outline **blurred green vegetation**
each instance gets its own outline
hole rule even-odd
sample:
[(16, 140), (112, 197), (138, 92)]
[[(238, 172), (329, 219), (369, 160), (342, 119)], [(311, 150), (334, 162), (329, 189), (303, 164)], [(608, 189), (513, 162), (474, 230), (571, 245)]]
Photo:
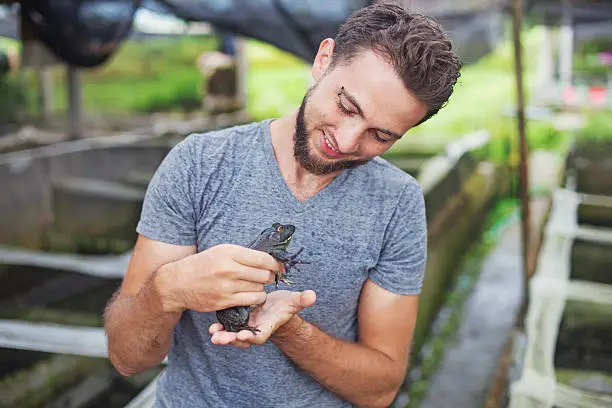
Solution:
[(294, 56), (279, 50), (271, 45), (254, 41), (248, 41), (246, 49), (247, 59), (249, 66), (247, 81), (247, 103), (248, 111), (255, 121), (273, 117), (280, 117), (291, 112), (300, 104), (305, 93), (310, 84), (311, 73), (309, 64)]
[[(202, 77), (196, 67), (196, 59), (202, 52), (213, 49), (216, 45), (216, 40), (208, 35), (200, 37), (160, 38), (138, 41), (133, 40), (125, 42), (121, 48), (105, 65), (89, 70), (82, 70), (83, 98), (84, 108), (95, 113), (149, 113), (161, 111), (187, 111), (197, 109), (201, 106), (201, 97)], [(67, 103), (67, 94), (64, 86), (54, 93), (57, 109), (63, 112)], [(63, 68), (55, 71), (57, 85), (63, 83), (65, 74)]]
[(8, 76), (0, 76), (0, 127), (4, 124), (13, 122), (15, 119), (26, 106), (27, 100), (25, 89), (16, 77)]
[[(96, 114), (120, 114), (183, 111), (195, 111), (201, 107), (202, 91), (205, 84), (196, 64), (197, 56), (217, 48), (217, 39), (211, 35), (126, 41), (114, 56), (102, 66), (81, 71), (83, 105), (86, 111)], [(308, 65), (303, 61), (270, 45), (254, 40), (245, 42), (248, 63), (247, 92), (248, 109), (255, 120), (283, 115), (298, 105), (307, 87), (310, 75)], [(67, 90), (64, 85), (66, 73), (63, 67), (52, 68), (55, 85), (54, 102), (57, 113), (65, 111), (67, 104)], [(36, 112), (37, 78), (34, 70), (26, 70), (25, 81), (27, 85), (25, 90), (29, 112)]]
[(580, 42), (576, 48), (573, 61), (574, 65), (574, 69), (578, 77), (589, 82), (602, 82), (612, 77), (612, 71), (610, 66), (602, 64), (598, 54), (605, 51), (612, 52), (612, 39), (602, 38), (597, 38)]
[[(0, 75), (0, 125), (13, 121), (26, 106), (27, 100), (26, 88), (22, 84), (17, 76), (13, 75)], [(18, 45), (16, 41), (9, 38), (0, 37), (0, 52), (6, 53), (9, 49), (14, 50), (18, 50)]]
[[(483, 58), (477, 63), (463, 68), (460, 78), (448, 103), (437, 115), (418, 127), (409, 131), (402, 140), (393, 147), (393, 152), (418, 149), (431, 150), (439, 150), (450, 141), (467, 134), (482, 129), (489, 130), (493, 138), (506, 139), (512, 131), (514, 119), (505, 115), (512, 113), (516, 102), (516, 91), (514, 67), (514, 51), (512, 42), (509, 40), (502, 43), (491, 53)], [(537, 55), (542, 37), (542, 29), (532, 28), (523, 34), (523, 74), (525, 97), (529, 99), (537, 70), (537, 59), (530, 56)]]
[(612, 109), (608, 110), (604, 110), (587, 113), (586, 117), (587, 119), (585, 125), (577, 135), (577, 140), (612, 140)]

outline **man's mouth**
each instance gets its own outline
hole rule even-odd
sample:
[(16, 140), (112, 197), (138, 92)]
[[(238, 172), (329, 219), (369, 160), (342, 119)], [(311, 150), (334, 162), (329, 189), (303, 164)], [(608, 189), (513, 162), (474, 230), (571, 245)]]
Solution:
[(323, 140), (322, 147), (327, 156), (332, 157), (339, 157), (343, 155), (339, 150), (332, 142), (325, 133), (326, 132), (322, 132)]

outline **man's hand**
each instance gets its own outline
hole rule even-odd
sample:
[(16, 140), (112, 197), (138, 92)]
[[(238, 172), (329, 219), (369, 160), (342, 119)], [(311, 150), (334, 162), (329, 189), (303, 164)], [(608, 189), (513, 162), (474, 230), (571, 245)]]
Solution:
[(267, 294), (266, 302), (254, 308), (251, 312), (249, 322), (249, 326), (259, 328), (259, 332), (255, 334), (248, 330), (243, 330), (237, 333), (225, 331), (220, 323), (215, 323), (210, 326), (209, 330), (212, 335), (211, 340), (212, 344), (224, 345), (231, 344), (239, 347), (246, 348), (252, 345), (260, 345), (267, 341), (276, 330), (287, 323), (294, 315), (305, 308), (313, 305), (316, 299), (315, 291), (309, 290), (301, 292), (295, 292), (283, 290), (277, 290)]
[(240, 246), (227, 244), (221, 244), (167, 265), (161, 269), (155, 278), (155, 286), (160, 295), (164, 309), (169, 312), (181, 312), (186, 309), (204, 312), (209, 312), (235, 306), (245, 306), (262, 304), (266, 299), (265, 284), (274, 282), (274, 272), (283, 272), (283, 266), (269, 254)]

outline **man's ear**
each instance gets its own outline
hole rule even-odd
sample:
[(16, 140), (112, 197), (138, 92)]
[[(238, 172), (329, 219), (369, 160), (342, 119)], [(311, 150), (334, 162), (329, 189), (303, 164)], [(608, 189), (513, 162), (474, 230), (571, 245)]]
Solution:
[(321, 77), (323, 76), (331, 62), (335, 43), (333, 39), (327, 38), (320, 43), (319, 48), (314, 60), (312, 68), (312, 78), (314, 82), (318, 82)]

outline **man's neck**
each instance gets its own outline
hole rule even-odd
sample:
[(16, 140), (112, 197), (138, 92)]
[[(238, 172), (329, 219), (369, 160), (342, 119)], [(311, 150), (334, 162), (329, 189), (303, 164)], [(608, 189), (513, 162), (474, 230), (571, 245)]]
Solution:
[(294, 136), (297, 111), (291, 115), (272, 121), (270, 128), (271, 137), (274, 153), (282, 176), (294, 195), (298, 200), (303, 201), (314, 195), (320, 191), (334, 179), (337, 173), (322, 176), (313, 174), (309, 172), (301, 166), (294, 156)]

